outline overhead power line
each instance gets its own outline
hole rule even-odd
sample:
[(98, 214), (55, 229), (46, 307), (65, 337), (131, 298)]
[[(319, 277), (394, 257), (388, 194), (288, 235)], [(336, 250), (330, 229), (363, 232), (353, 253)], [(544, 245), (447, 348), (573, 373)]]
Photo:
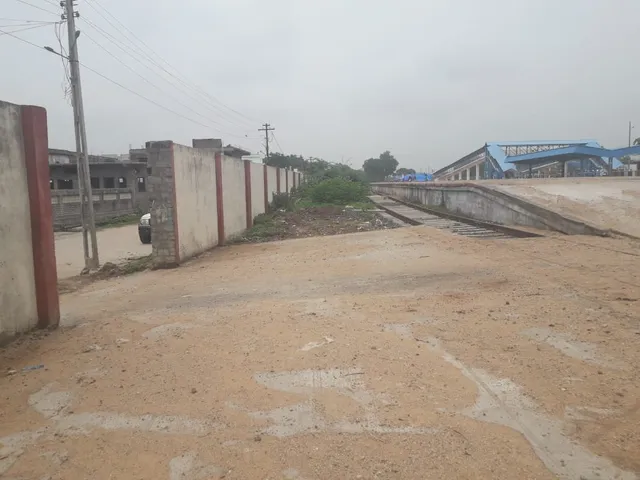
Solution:
[(44, 48), (36, 44), (32, 42), (22, 38), (15, 35), (11, 32), (0, 30), (0, 35), (8, 35), (16, 39), (25, 43), (36, 47), (40, 49)]
[(26, 0), (15, 0), (18, 1), (20, 3), (24, 4), (42, 11), (55, 15), (59, 17), (60, 15), (60, 13), (54, 12), (51, 11), (38, 6), (25, 1)]
[(64, 76), (62, 86), (62, 91), (63, 89), (65, 99), (69, 102), (70, 106), (72, 104), (71, 97), (72, 92), (71, 85), (70, 67), (68, 61), (67, 52), (63, 44), (62, 39), (62, 32), (64, 28), (65, 24), (63, 23), (58, 23), (54, 28), (54, 32), (59, 44), (60, 52), (64, 55), (61, 55), (61, 60), (63, 68), (63, 72)]
[[(162, 62), (177, 73), (179, 70), (174, 67), (140, 38), (130, 29), (96, 0), (88, 0), (87, 4), (128, 40), (133, 43), (121, 29), (115, 25), (99, 11), (96, 7), (97, 6), (129, 33), (134, 38), (152, 54), (154, 55)], [(230, 107), (215, 97), (209, 94), (196, 84), (192, 84), (179, 78), (171, 72), (170, 72), (160, 65), (158, 67), (185, 85), (191, 88), (202, 96), (216, 103), (239, 116), (252, 123), (258, 121)]]
[[(134, 49), (97, 25), (83, 15), (82, 20), (94, 29), (99, 34), (105, 38), (126, 55), (135, 61), (137, 65), (144, 67), (153, 73), (155, 77), (159, 78), (178, 91), (183, 94), (196, 103), (201, 107), (207, 108), (215, 115), (219, 115), (219, 110), (213, 110), (204, 103), (202, 99), (195, 96), (174, 83), (169, 79), (158, 73), (148, 63), (152, 63), (166, 72), (164, 68), (134, 45)], [(244, 127), (234, 122), (229, 122), (244, 130), (248, 130), (249, 127)], [(108, 53), (118, 61), (126, 66), (122, 61), (110, 52)], [(220, 123), (209, 119), (213, 124), (221, 125)], [(240, 136), (224, 132), (231, 136), (235, 136), (242, 139)], [(100, 48), (105, 49), (102, 45), (99, 45)], [(91, 39), (96, 43), (96, 39)], [(203, 115), (197, 114), (206, 118)]]
[(52, 23), (52, 22), (48, 20), (44, 21), (40, 20), (24, 19), (20, 19), (10, 18), (0, 17), (0, 21), (24, 22), (27, 23)]
[(278, 147), (278, 148), (283, 155), (284, 155), (284, 152), (277, 139), (274, 133), (272, 131), (272, 137)]
[(125, 86), (101, 73), (90, 67), (82, 63), (80, 63), (83, 67), (113, 84), (141, 98), (154, 105), (187, 120), (210, 129), (213, 127), (207, 125), (183, 115), (150, 99), (139, 93)]
[[(149, 85), (150, 85), (165, 95), (167, 95), (183, 107), (187, 109), (191, 112), (205, 119), (207, 121), (219, 125), (217, 122), (203, 115), (167, 92), (157, 85), (152, 82), (133, 68), (125, 63), (99, 43), (86, 34), (84, 36), (129, 70)], [(237, 135), (224, 131), (220, 130), (221, 133), (234, 137)], [(243, 138), (242, 136), (237, 138)]]
[[(0, 36), (5, 35), (14, 36), (12, 37), (19, 38), (11, 34), (29, 30), (30, 30), (47, 26), (51, 25), (51, 23), (46, 23), (48, 24), (41, 24), (37, 25), (29, 26), (25, 28), (21, 28), (17, 30), (7, 31), (1, 31)], [(5, 25), (1, 26), (0, 27), (8, 27)], [(13, 25), (9, 27), (13, 27), (16, 25)]]
[[(184, 115), (149, 98), (125, 86), (83, 63), (79, 62), (82, 67), (88, 70), (111, 83), (152, 104), (175, 115), (191, 122), (209, 129), (214, 129), (209, 125), (205, 124), (194, 119)], [(44, 47), (36, 44), (35, 43), (15, 35), (11, 32), (0, 30), (0, 35), (8, 35), (22, 42), (35, 47), (40, 50), (44, 50)], [(245, 137), (237, 137), (241, 139)]]
[(27, 23), (15, 24), (17, 23), (9, 24), (4, 24), (0, 25), (0, 27), (5, 28), (29, 27), (33, 27), (34, 28), (43, 26), (54, 25), (60, 23), (58, 22), (45, 22), (37, 24), (31, 23)]

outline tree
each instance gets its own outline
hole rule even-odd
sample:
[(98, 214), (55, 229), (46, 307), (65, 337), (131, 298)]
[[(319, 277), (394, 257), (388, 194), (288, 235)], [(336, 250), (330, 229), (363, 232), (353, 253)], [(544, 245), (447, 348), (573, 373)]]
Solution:
[(413, 169), (401, 168), (398, 169), (394, 172), (399, 175), (407, 175), (414, 174), (417, 172)]
[(305, 161), (304, 171), (306, 176), (310, 178), (321, 175), (330, 168), (330, 163), (320, 158), (310, 157), (309, 160)]
[(633, 143), (633, 145), (635, 145), (640, 146), (640, 137), (639, 137), (635, 139)]
[(389, 151), (385, 151), (377, 158), (371, 158), (365, 161), (363, 165), (363, 169), (367, 177), (371, 181), (383, 181), (385, 177), (394, 173), (398, 165), (398, 162), (395, 158)]
[(300, 170), (303, 170), (306, 162), (302, 156), (296, 155), (287, 155), (280, 153), (275, 152), (271, 154), (268, 158), (263, 158), (263, 163), (272, 166), (282, 168), (292, 168)]

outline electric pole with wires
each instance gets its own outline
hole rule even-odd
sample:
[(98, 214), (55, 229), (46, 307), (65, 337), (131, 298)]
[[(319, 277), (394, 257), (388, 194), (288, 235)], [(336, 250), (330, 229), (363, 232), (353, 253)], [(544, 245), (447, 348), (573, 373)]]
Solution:
[[(75, 19), (78, 13), (74, 11), (73, 0), (64, 0), (68, 32), (68, 58), (70, 66), (70, 79), (76, 143), (76, 150), (82, 225), (85, 269), (98, 268), (99, 260), (92, 191), (88, 158), (88, 153), (80, 74), (77, 45), (77, 40), (80, 34), (75, 27)], [(91, 254), (89, 254), (89, 246), (88, 239), (89, 235), (91, 240)]]
[(275, 128), (272, 128), (269, 123), (265, 123), (261, 129), (258, 129), (258, 131), (264, 131), (265, 133), (265, 143), (266, 155), (267, 161), (269, 158), (269, 132), (275, 130)]

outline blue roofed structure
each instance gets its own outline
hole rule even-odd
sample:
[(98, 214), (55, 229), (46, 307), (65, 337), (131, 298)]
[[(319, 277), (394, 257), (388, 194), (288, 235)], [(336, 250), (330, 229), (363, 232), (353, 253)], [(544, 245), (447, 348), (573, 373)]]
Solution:
[(513, 163), (535, 164), (555, 159), (561, 161), (565, 161), (577, 159), (598, 158), (611, 158), (614, 162), (614, 168), (622, 165), (618, 158), (628, 155), (635, 155), (640, 154), (640, 146), (627, 147), (616, 149), (609, 149), (586, 146), (572, 146), (557, 149), (507, 157), (505, 162), (515, 164)]
[[(573, 162), (578, 161), (578, 169), (582, 168), (586, 174), (594, 174), (608, 168), (618, 168), (621, 164), (617, 157), (630, 153), (623, 153), (625, 149), (611, 150), (603, 149), (597, 141), (589, 139), (576, 140), (517, 141), (505, 142), (487, 142), (483, 147), (440, 169), (433, 174), (434, 180), (462, 180), (495, 179), (510, 177), (516, 177), (529, 174), (534, 170), (542, 174), (552, 176), (562, 176), (558, 170), (566, 162)], [(546, 152), (563, 152), (564, 157), (556, 157), (552, 154)], [(574, 152), (576, 158), (569, 158), (570, 152)], [(520, 162), (525, 158), (531, 161)]]

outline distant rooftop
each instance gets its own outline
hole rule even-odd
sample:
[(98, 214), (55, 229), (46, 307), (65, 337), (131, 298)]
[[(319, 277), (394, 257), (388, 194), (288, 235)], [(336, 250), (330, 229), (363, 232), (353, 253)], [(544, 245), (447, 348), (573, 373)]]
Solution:
[[(520, 141), (498, 141), (488, 142), (483, 146), (459, 159), (436, 171), (433, 176), (446, 175), (449, 170), (462, 168), (466, 164), (477, 162), (478, 158), (483, 157), (490, 163), (494, 171), (505, 172), (515, 168), (515, 164), (507, 159), (527, 155), (531, 155), (554, 150), (573, 147), (584, 147), (594, 149), (593, 152), (604, 150), (596, 140), (590, 139), (577, 139), (575, 140), (554, 140)], [(613, 166), (616, 167), (621, 163), (615, 157), (613, 161)]]
[(577, 159), (598, 157), (604, 159), (616, 159), (613, 166), (616, 167), (622, 163), (617, 160), (621, 157), (629, 155), (640, 154), (640, 146), (636, 146), (613, 149), (609, 149), (584, 145), (574, 145), (565, 147), (519, 155), (507, 156), (506, 162), (514, 164), (519, 163), (529, 164), (552, 161), (564, 161)]
[(222, 139), (211, 138), (209, 139), (192, 139), (192, 148), (206, 148), (222, 150), (224, 154), (232, 157), (239, 158), (250, 155), (252, 153), (240, 147), (229, 144), (223, 147)]
[[(66, 164), (75, 163), (76, 152), (62, 149), (48, 148), (49, 158), (49, 164), (55, 165), (56, 164)], [(129, 163), (130, 158), (128, 154), (98, 155), (90, 155), (88, 157), (89, 162), (93, 164), (98, 163), (104, 164), (111, 163), (111, 164), (118, 163)]]

